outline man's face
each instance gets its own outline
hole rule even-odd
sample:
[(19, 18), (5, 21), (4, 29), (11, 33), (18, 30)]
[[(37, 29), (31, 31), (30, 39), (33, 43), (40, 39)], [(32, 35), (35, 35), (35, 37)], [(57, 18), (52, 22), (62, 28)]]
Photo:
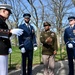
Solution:
[(69, 20), (69, 24), (72, 25), (74, 25), (75, 24), (75, 20), (73, 19), (71, 20)]
[(50, 29), (50, 26), (48, 25), (44, 25), (45, 32), (46, 31)]
[(6, 19), (8, 19), (10, 15), (10, 12), (8, 10), (4, 9), (2, 11), (2, 16)]
[(28, 22), (29, 24), (30, 18), (24, 18), (24, 19), (27, 24)]

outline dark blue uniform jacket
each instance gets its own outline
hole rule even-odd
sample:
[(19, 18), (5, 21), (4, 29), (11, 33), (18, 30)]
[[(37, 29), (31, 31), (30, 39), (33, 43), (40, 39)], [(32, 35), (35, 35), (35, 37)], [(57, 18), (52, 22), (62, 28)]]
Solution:
[[(75, 24), (74, 27), (71, 28), (69, 25), (69, 27), (65, 29), (64, 36), (64, 40), (66, 45), (69, 43), (73, 43), (71, 44), (75, 45)], [(73, 47), (75, 47), (74, 45)]]
[(30, 31), (25, 24), (23, 24), (18, 27), (24, 30), (22, 35), (20, 36), (19, 37), (19, 48), (22, 49), (20, 48), (25, 47), (26, 50), (33, 50), (33, 47), (36, 46), (36, 39), (35, 32), (33, 26), (30, 25)]

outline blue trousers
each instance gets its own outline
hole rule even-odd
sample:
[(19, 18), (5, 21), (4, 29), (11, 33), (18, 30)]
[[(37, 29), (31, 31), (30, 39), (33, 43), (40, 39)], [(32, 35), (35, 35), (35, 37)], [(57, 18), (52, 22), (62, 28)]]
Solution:
[[(32, 75), (32, 68), (33, 56), (33, 50), (28, 50), (24, 53), (22, 53), (22, 75)], [(27, 60), (27, 61), (26, 62), (26, 60)]]
[(74, 54), (74, 60), (75, 58), (75, 47), (73, 48)]
[(71, 48), (67, 48), (68, 61), (69, 69), (69, 75), (74, 75), (74, 65), (73, 61), (74, 55), (74, 50)]

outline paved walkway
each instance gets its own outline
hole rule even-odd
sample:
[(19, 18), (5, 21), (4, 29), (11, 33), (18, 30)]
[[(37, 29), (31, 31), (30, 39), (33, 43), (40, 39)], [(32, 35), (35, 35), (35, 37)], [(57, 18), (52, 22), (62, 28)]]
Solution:
[[(60, 62), (56, 62), (55, 65), (55, 75), (68, 75), (68, 61), (58, 61)], [(33, 75), (43, 75), (43, 64), (39, 65), (35, 65), (33, 68)], [(20, 72), (21, 74), (21, 70), (17, 70), (15, 71), (9, 72), (9, 75), (21, 75)], [(75, 63), (74, 62), (74, 64), (75, 64)]]

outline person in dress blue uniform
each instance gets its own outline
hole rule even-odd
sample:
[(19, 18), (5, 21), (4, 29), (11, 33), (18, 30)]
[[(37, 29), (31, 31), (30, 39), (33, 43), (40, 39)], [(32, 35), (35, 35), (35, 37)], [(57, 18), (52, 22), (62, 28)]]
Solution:
[[(30, 23), (29, 24), (31, 15), (28, 13), (26, 13), (23, 15), (25, 23), (19, 26), (19, 28), (23, 29), (24, 30), (22, 35), (20, 36), (19, 37), (19, 47), (21, 51), (22, 55), (22, 75), (32, 75), (32, 69), (33, 55), (33, 50), (35, 49), (36, 51), (37, 47), (36, 40), (35, 32), (33, 27)], [(26, 59), (28, 59), (27, 68), (27, 74), (26, 71)]]
[(75, 49), (75, 17), (74, 16), (70, 16), (69, 18), (68, 16), (69, 24), (70, 26), (65, 29), (64, 35), (64, 39), (66, 46), (68, 58), (69, 71), (69, 75), (74, 75), (74, 65), (73, 61)]
[(12, 9), (11, 5), (7, 4), (0, 4), (0, 75), (8, 75), (8, 54), (12, 52), (12, 50), (10, 40), (11, 35), (14, 34), (18, 35), (18, 36), (22, 34), (23, 32), (22, 31), (24, 30), (20, 29), (9, 29), (8, 26), (5, 21), (8, 19), (11, 13), (11, 7)]

